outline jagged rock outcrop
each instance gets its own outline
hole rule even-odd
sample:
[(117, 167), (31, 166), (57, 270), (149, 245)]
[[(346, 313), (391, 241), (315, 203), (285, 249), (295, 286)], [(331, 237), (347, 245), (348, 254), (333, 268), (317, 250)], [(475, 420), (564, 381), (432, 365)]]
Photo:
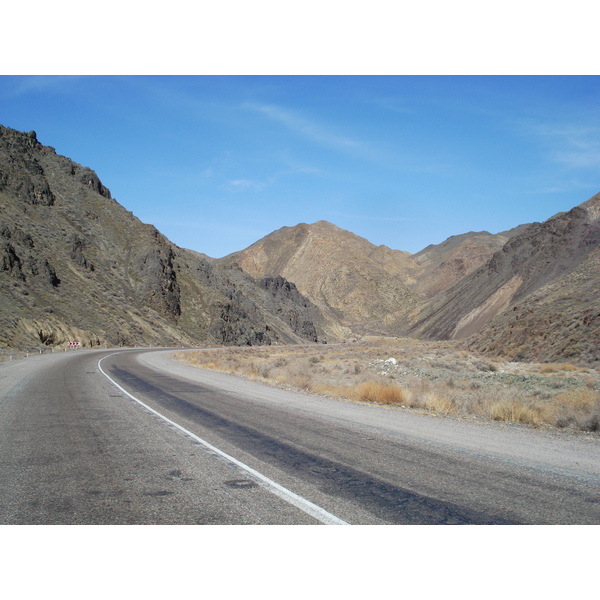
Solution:
[(600, 359), (600, 195), (550, 219), (497, 234), (482, 232), (458, 235), (414, 255), (373, 244), (326, 221), (281, 228), (246, 249), (219, 260), (175, 246), (151, 225), (143, 224), (117, 202), (95, 172), (39, 143), (36, 132), (22, 133), (0, 125), (0, 347), (60, 346), (73, 339), (88, 345), (260, 344), (335, 341), (355, 334), (400, 335), (459, 341), (473, 350), (518, 360), (581, 360), (596, 364)]
[[(57, 154), (53, 148), (41, 144), (34, 132), (24, 133), (0, 125), (0, 346), (35, 347), (41, 345), (61, 346), (74, 339), (86, 346), (147, 344), (160, 345), (215, 343), (238, 344), (268, 344), (283, 340), (315, 341), (315, 326), (300, 325), (280, 316), (294, 310), (300, 315), (306, 308), (306, 300), (298, 294), (289, 297), (280, 305), (272, 292), (246, 274), (236, 274), (212, 264), (200, 254), (176, 247), (151, 225), (143, 224), (117, 202), (95, 172)], [(316, 308), (312, 314), (317, 321), (321, 316)]]
[(277, 311), (285, 322), (289, 325), (294, 333), (298, 334), (302, 337), (314, 342), (318, 341), (318, 336), (315, 323), (319, 321), (320, 316), (317, 308), (299, 293), (295, 285), (280, 276), (274, 277), (266, 277), (258, 281), (259, 285), (271, 294), (278, 306)]

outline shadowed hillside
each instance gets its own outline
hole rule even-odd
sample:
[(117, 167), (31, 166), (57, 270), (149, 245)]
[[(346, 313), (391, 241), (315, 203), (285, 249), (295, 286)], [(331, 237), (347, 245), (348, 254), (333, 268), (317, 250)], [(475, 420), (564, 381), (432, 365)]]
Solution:
[(174, 245), (153, 226), (144, 224), (118, 203), (93, 171), (57, 154), (53, 148), (40, 144), (34, 132), (24, 133), (0, 126), (0, 347), (62, 347), (70, 341), (81, 341), (85, 346), (150, 344), (155, 345), (206, 344), (255, 345), (343, 340), (351, 336), (408, 336), (438, 340), (455, 340), (473, 350), (514, 360), (577, 360), (595, 364), (600, 358), (600, 264), (600, 194), (568, 211), (546, 220), (496, 234), (485, 232), (460, 234), (413, 255), (373, 243), (325, 221), (281, 228), (243, 250), (218, 260)]
[(598, 267), (598, 248), (600, 244), (600, 193), (566, 213), (559, 213), (543, 223), (534, 223), (512, 238), (481, 267), (435, 299), (423, 309), (420, 320), (411, 332), (415, 335), (432, 339), (455, 339), (470, 338), (471, 347), (494, 353), (513, 354), (515, 358), (548, 360), (586, 356), (588, 360), (600, 360), (600, 356), (590, 346), (597, 337), (600, 308), (600, 271)]
[(290, 285), (281, 284), (277, 290), (269, 283), (255, 281), (251, 276), (234, 269), (215, 267), (198, 253), (178, 248), (153, 227), (142, 223), (115, 200), (93, 171), (57, 154), (54, 149), (40, 144), (34, 132), (26, 134), (0, 126), (0, 345), (7, 347), (61, 346), (71, 341), (79, 341), (86, 346), (150, 344), (155, 345), (173, 345), (201, 343), (268, 344), (277, 341), (293, 342), (314, 341), (324, 335), (322, 318), (318, 310)]

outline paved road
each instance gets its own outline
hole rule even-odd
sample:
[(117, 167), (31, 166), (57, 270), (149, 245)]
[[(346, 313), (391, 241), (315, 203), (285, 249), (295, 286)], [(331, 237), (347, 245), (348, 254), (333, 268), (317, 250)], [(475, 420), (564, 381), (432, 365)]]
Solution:
[(179, 524), (497, 524), (528, 523), (600, 524), (600, 441), (598, 436), (551, 433), (495, 424), (485, 425), (411, 414), (404, 411), (302, 395), (173, 362), (166, 352), (130, 351), (82, 351), (35, 357), (0, 365), (0, 523)]

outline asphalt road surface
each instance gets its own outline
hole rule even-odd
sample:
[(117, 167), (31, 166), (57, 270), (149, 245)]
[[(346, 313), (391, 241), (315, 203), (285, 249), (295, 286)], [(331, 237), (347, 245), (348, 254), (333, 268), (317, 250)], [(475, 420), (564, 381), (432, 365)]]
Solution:
[(600, 436), (593, 434), (538, 430), (504, 424), (471, 422), (414, 414), (398, 409), (308, 396), (213, 372), (202, 371), (171, 360), (172, 351), (84, 351), (79, 350), (1, 363), (0, 369), (0, 524), (600, 524)]

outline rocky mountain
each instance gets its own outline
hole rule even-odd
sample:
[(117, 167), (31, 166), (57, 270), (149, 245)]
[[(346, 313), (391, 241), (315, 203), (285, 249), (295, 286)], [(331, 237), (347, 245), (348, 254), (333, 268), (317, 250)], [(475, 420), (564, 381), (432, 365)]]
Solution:
[(578, 361), (597, 366), (600, 360), (600, 248), (596, 247), (577, 268), (554, 280), (513, 305), (490, 321), (481, 331), (466, 341), (469, 348), (489, 355), (510, 357), (514, 360), (545, 361)]
[(245, 249), (218, 260), (218, 264), (227, 265), (238, 264), (244, 271), (255, 277), (279, 275), (295, 283), (303, 294), (318, 306), (334, 328), (336, 323), (343, 326), (338, 335), (363, 334), (395, 335), (407, 333), (427, 302), (449, 288), (482, 265), (513, 236), (522, 228), (494, 235), (487, 232), (471, 233), (454, 236), (438, 245), (431, 245), (415, 255), (381, 246), (375, 246), (367, 240), (325, 221), (313, 223), (281, 228)]
[(470, 338), (470, 346), (485, 351), (521, 358), (545, 360), (585, 355), (590, 360), (600, 360), (598, 353), (598, 331), (600, 316), (600, 271), (598, 267), (598, 249), (600, 245), (600, 193), (566, 213), (560, 213), (542, 223), (534, 223), (512, 237), (483, 265), (437, 297), (423, 308), (419, 319), (411, 331), (413, 335), (435, 339), (455, 339)]
[(510, 238), (522, 231), (528, 225), (522, 225), (514, 229), (496, 234), (492, 234), (486, 231), (478, 232), (471, 232), (450, 237), (439, 245), (431, 245), (417, 253), (412, 257), (422, 268), (415, 288), (426, 298), (431, 298), (446, 290), (485, 263), (494, 253), (502, 248)]
[(224, 265), (238, 264), (243, 270), (254, 277), (281, 276), (295, 283), (299, 291), (317, 305), (340, 337), (349, 336), (351, 331), (370, 330), (384, 332), (386, 322), (391, 319), (400, 319), (419, 306), (420, 296), (414, 289), (415, 275), (421, 270), (408, 253), (373, 244), (324, 220), (310, 225), (303, 223), (293, 227), (284, 227), (268, 235), (244, 250), (219, 259), (218, 263)]
[(431, 339), (454, 340), (474, 350), (515, 360), (580, 360), (595, 364), (600, 360), (600, 194), (550, 219), (496, 234), (473, 232), (455, 236), (413, 255), (373, 243), (325, 221), (280, 228), (247, 248), (219, 260), (175, 246), (151, 225), (144, 224), (119, 204), (93, 171), (40, 144), (34, 132), (22, 133), (0, 125), (0, 347), (60, 346), (76, 340), (87, 346), (108, 345), (242, 344), (299, 343), (342, 339), (357, 335), (407, 335)]
[(0, 125), (0, 347), (62, 346), (70, 341), (79, 341), (86, 346), (147, 344), (160, 345), (207, 343), (250, 344), (315, 341), (331, 334), (317, 308), (299, 293), (294, 285), (282, 279), (256, 280), (239, 269), (211, 264), (203, 255), (175, 246), (153, 227), (142, 223), (115, 200), (93, 171), (57, 154), (53, 148), (39, 144), (35, 132), (23, 133)]
[[(324, 221), (282, 228), (245, 249), (215, 262), (224, 265), (237, 264), (253, 277), (282, 276), (296, 284), (300, 292), (318, 306), (333, 328), (339, 323), (338, 335), (408, 335), (432, 339), (466, 339), (471, 348), (490, 354), (503, 354), (507, 357), (546, 360), (579, 356), (588, 361), (600, 360), (598, 338), (600, 274), (597, 254), (600, 241), (598, 195), (570, 211), (556, 215), (544, 223), (525, 224), (501, 233), (475, 232), (454, 236), (440, 244), (429, 246), (415, 255), (372, 244), (366, 240)], [(533, 331), (542, 331), (543, 342), (530, 336)]]

